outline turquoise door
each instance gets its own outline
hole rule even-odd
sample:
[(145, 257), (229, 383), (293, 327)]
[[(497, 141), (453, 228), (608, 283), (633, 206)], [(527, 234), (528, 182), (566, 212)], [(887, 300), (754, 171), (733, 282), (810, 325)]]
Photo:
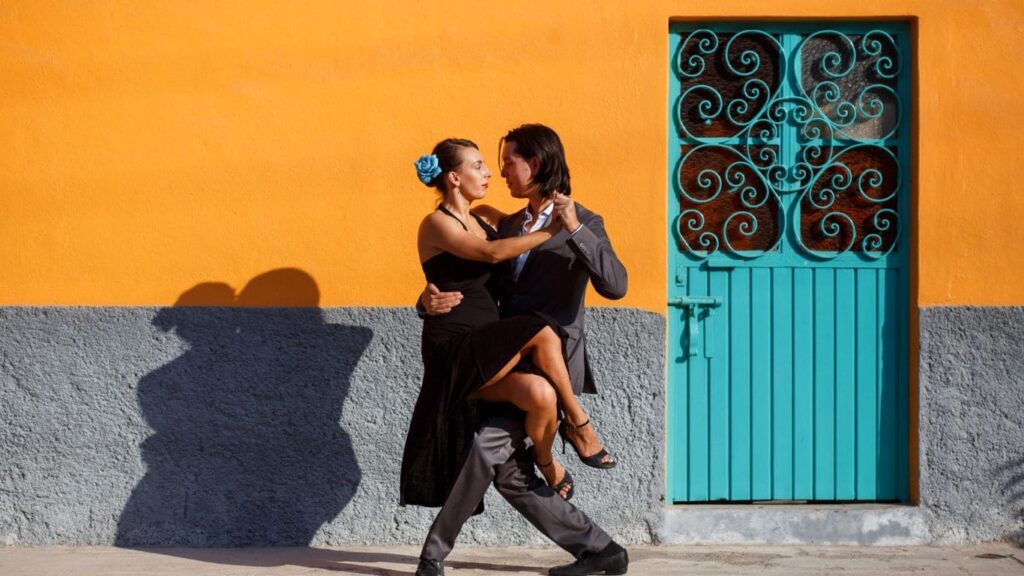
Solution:
[(898, 501), (907, 499), (908, 393), (907, 377), (909, 174), (909, 43), (907, 26), (896, 23), (759, 24), (755, 25), (677, 23), (670, 28), (669, 250), (668, 441), (668, 502), (792, 500), (805, 501)]

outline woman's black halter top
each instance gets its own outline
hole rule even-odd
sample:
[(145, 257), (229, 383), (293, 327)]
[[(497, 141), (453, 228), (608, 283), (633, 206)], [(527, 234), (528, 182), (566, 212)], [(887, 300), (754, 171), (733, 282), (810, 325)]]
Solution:
[[(464, 259), (447, 252), (442, 252), (424, 261), (422, 265), (427, 281), (436, 285), (443, 292), (456, 291), (461, 292), (463, 296), (462, 302), (448, 313), (436, 316), (427, 316), (424, 327), (431, 339), (438, 339), (464, 332), (471, 328), (495, 321), (499, 318), (498, 309), (493, 297), (487, 287), (495, 265), (489, 263)], [(477, 215), (472, 214), (487, 235), (488, 242), (497, 239), (498, 233)], [(469, 234), (467, 225), (442, 205), (437, 209), (459, 222)]]

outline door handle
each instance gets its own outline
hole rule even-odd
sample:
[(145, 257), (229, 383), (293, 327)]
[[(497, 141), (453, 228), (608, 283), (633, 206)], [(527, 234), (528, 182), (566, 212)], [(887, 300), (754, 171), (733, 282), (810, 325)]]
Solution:
[[(699, 329), (697, 308), (710, 308), (720, 306), (722, 302), (721, 297), (707, 296), (683, 296), (669, 299), (668, 304), (670, 306), (684, 308), (687, 318), (689, 347), (688, 352), (688, 356), (692, 357), (697, 355), (697, 344), (699, 336)], [(709, 358), (712, 357), (712, 351), (709, 344), (705, 350), (705, 356)], [(707, 330), (710, 332), (710, 323)]]
[(702, 306), (719, 306), (723, 300), (719, 297), (709, 296), (681, 296), (683, 297), (670, 298), (668, 302), (669, 306), (679, 307)]

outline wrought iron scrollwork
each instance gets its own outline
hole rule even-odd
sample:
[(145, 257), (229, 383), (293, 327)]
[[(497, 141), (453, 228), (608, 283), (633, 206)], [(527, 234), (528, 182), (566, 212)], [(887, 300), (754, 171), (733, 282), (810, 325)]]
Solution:
[(802, 66), (797, 76), (800, 95), (814, 106), (815, 115), (830, 124), (839, 137), (862, 142), (887, 140), (894, 135), (898, 127), (901, 113), (895, 84), (899, 69), (898, 47), (894, 39), (887, 32), (872, 30), (857, 38), (840, 32), (825, 30), (807, 36), (798, 47)]
[[(698, 258), (721, 250), (742, 257), (755, 257), (776, 248), (790, 225), (798, 248), (809, 255), (828, 258), (851, 251), (876, 259), (894, 250), (899, 233), (899, 159), (886, 143), (897, 132), (901, 113), (896, 81), (900, 66), (898, 45), (890, 34), (875, 29), (856, 36), (828, 30), (806, 36), (789, 55), (778, 37), (756, 29), (723, 34), (700, 28), (684, 38), (674, 63), (682, 90), (675, 107), (677, 127), (684, 141), (676, 174), (680, 211), (674, 227), (681, 250)], [(782, 143), (788, 135), (798, 146), (782, 158)], [(782, 90), (787, 80), (796, 90)], [(783, 196), (790, 195), (794, 201), (783, 203)]]
[[(753, 257), (773, 248), (782, 237), (778, 215), (780, 203), (771, 180), (779, 176), (779, 134), (772, 123), (762, 121), (778, 92), (778, 70), (785, 60), (782, 45), (776, 37), (761, 31), (753, 30), (732, 34), (726, 40), (708, 29), (693, 31), (683, 42), (676, 61), (678, 74), (685, 86), (677, 106), (677, 125), (688, 141), (695, 143), (683, 151), (677, 174), (677, 187), (680, 197), (680, 213), (674, 225), (677, 239), (687, 254), (702, 257), (722, 249), (740, 256)], [(733, 142), (719, 142), (724, 137)]]
[(689, 149), (680, 161), (677, 184), (680, 195), (680, 213), (674, 224), (677, 240), (692, 255), (705, 256), (721, 249), (742, 256), (753, 257), (774, 246), (782, 235), (775, 230), (777, 221), (773, 216), (778, 211), (779, 201), (773, 188), (755, 164), (733, 147), (714, 144), (704, 144)]
[(901, 185), (897, 157), (890, 149), (876, 144), (859, 144), (844, 148), (816, 173), (798, 198), (793, 211), (795, 236), (798, 247), (809, 254), (833, 256), (852, 251), (863, 253), (867, 258), (877, 258), (892, 252), (899, 234), (900, 222), (897, 206), (897, 198)]

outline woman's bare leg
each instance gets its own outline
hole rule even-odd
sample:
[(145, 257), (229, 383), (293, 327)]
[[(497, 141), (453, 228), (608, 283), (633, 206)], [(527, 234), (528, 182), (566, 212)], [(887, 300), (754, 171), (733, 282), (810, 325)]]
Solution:
[[(536, 460), (541, 464), (553, 462), (552, 448), (557, 428), (557, 396), (554, 389), (546, 379), (538, 375), (518, 372), (507, 374), (496, 382), (490, 382), (470, 396), (475, 399), (492, 402), (509, 402), (526, 412), (525, 425), (527, 434), (533, 441)], [(564, 478), (564, 469), (560, 463), (555, 462), (554, 466), (539, 467), (549, 485), (554, 486)], [(571, 486), (565, 486), (560, 494), (564, 498)]]
[[(590, 419), (573, 392), (571, 382), (564, 359), (561, 339), (552, 329), (546, 328), (527, 344), (525, 351), (532, 353), (533, 363), (548, 376), (556, 390), (567, 421), (570, 425), (579, 426)], [(572, 430), (568, 432), (584, 457), (598, 453), (603, 448), (592, 425)], [(611, 455), (605, 455), (601, 460), (606, 462), (611, 460)]]
[[(504, 378), (519, 362), (523, 354), (530, 355), (534, 364), (547, 376), (557, 395), (569, 424), (577, 426), (587, 421), (588, 417), (574, 394), (563, 354), (561, 338), (548, 326), (539, 332), (490, 380), (480, 389), (483, 390)], [(598, 453), (603, 448), (592, 425), (568, 432), (584, 457)], [(606, 462), (611, 460), (611, 456), (607, 455), (601, 460)], [(546, 458), (543, 453), (538, 452), (538, 458), (542, 459)], [(513, 401), (508, 398), (500, 401)]]

